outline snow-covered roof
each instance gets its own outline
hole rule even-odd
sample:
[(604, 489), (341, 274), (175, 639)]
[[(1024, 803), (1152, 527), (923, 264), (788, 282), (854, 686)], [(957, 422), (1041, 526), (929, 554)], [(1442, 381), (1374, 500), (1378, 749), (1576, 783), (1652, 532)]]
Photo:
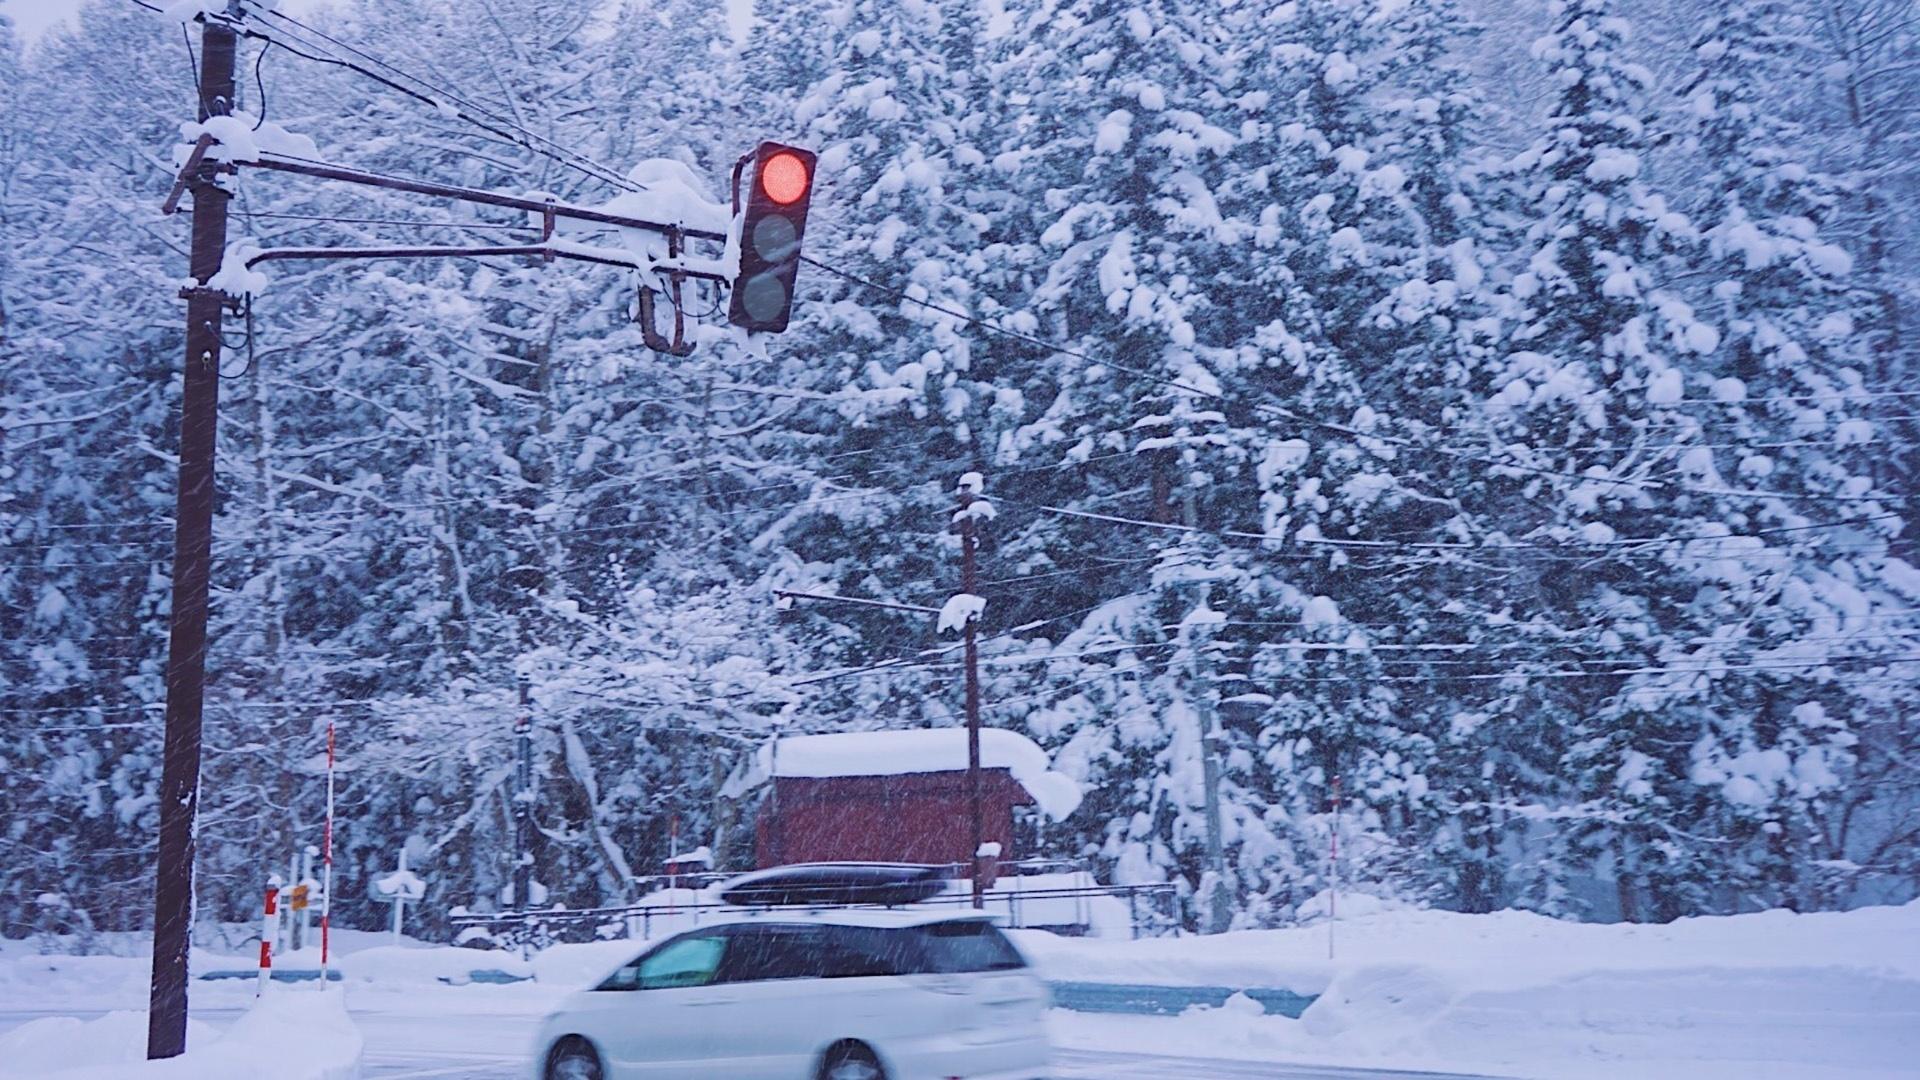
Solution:
[[(965, 770), (968, 766), (967, 732), (962, 727), (793, 736), (781, 739), (761, 749), (758, 763), (760, 776), (813, 778), (892, 775)], [(1018, 732), (986, 727), (980, 734), (982, 768), (1006, 768), (1051, 819), (1064, 821), (1078, 806), (1083, 796), (1078, 781), (1053, 770), (1045, 750)]]

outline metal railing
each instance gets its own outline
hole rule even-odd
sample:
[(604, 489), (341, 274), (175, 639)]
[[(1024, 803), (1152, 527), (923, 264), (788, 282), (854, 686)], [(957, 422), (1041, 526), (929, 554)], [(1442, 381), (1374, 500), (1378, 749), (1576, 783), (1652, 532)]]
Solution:
[[(881, 904), (820, 904), (786, 907), (748, 906), (714, 902), (689, 904), (634, 904), (603, 907), (459, 914), (450, 920), (458, 932), (479, 927), (502, 944), (514, 948), (542, 948), (549, 944), (619, 938), (650, 939), (656, 927), (675, 931), (722, 916), (758, 911), (884, 910)], [(1006, 925), (1013, 928), (1044, 928), (1071, 933), (1087, 933), (1095, 927), (1090, 902), (1096, 898), (1111, 898), (1126, 904), (1130, 936), (1168, 936), (1180, 926), (1175, 885), (1165, 884), (1146, 885), (1061, 887), (1034, 889), (996, 889), (985, 894), (985, 911), (1006, 916)], [(957, 892), (938, 894), (910, 906), (970, 906), (971, 896)], [(1060, 922), (1048, 917), (1055, 901), (1074, 901), (1075, 921)]]

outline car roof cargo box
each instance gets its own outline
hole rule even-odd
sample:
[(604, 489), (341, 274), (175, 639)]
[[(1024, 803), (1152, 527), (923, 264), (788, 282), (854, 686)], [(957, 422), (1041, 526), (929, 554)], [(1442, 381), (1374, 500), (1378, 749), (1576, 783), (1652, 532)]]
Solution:
[(921, 901), (943, 891), (949, 868), (937, 865), (845, 862), (796, 864), (776, 867), (736, 877), (723, 885), (720, 894), (725, 903), (743, 906), (788, 906), (862, 904), (893, 906)]

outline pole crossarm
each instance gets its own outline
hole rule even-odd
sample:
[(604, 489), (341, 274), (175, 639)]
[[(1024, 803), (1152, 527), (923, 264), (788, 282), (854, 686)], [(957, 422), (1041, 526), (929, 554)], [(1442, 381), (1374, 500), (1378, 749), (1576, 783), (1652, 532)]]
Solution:
[(295, 159), (264, 152), (256, 160), (240, 163), (249, 166), (485, 205), (514, 209), (566, 219), (722, 243), (729, 239), (725, 233), (673, 223), (656, 222), (550, 200), (517, 196), (477, 189), (370, 173), (331, 164)]
[(266, 262), (301, 260), (363, 260), (429, 258), (471, 258), (527, 256), (549, 259), (566, 259), (629, 269), (663, 271), (725, 284), (730, 280), (719, 273), (678, 267), (666, 262), (647, 262), (639, 257), (613, 251), (562, 242), (548, 242), (522, 245), (323, 248), (288, 248), (262, 250), (248, 257), (245, 264), (249, 269)]
[(929, 606), (790, 590), (774, 590), (774, 596), (784, 598), (858, 605), (933, 615), (939, 615), (941, 609)]

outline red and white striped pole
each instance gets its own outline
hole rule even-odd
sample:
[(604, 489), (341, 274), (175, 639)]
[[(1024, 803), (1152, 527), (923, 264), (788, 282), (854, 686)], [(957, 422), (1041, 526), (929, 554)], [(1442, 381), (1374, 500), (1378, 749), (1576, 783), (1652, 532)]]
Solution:
[(256, 997), (266, 992), (271, 976), (271, 958), (273, 942), (278, 935), (279, 918), (278, 911), (278, 896), (284, 881), (276, 874), (270, 876), (265, 891), (263, 925), (259, 956), (259, 971)]
[(330, 918), (333, 871), (333, 843), (335, 796), (335, 726), (330, 720), (327, 730), (327, 760), (325, 821), (323, 833), (323, 868), (321, 927), (320, 989), (326, 989), (329, 976), (330, 940)]

